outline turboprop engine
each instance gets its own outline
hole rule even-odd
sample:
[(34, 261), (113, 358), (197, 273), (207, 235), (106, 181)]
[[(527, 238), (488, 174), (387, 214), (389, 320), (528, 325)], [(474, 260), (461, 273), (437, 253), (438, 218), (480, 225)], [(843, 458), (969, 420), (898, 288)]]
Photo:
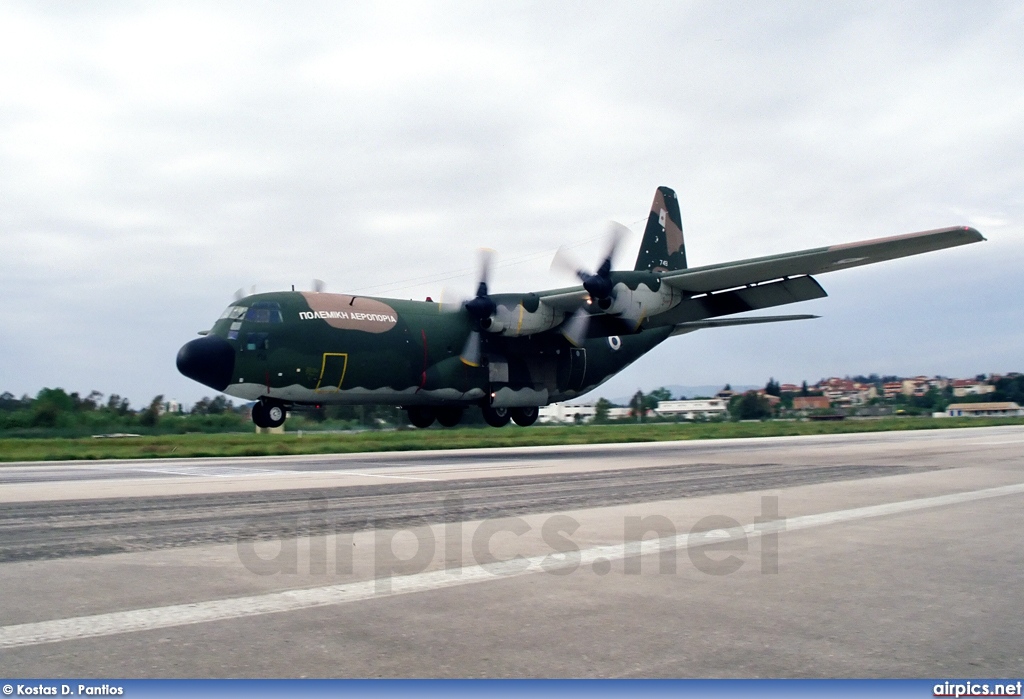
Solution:
[(543, 302), (537, 295), (531, 294), (526, 296), (510, 295), (497, 295), (491, 297), (496, 306), (495, 311), (487, 320), (487, 324), (483, 326), (484, 331), (515, 337), (536, 334), (556, 327), (564, 321), (565, 313), (557, 310)]

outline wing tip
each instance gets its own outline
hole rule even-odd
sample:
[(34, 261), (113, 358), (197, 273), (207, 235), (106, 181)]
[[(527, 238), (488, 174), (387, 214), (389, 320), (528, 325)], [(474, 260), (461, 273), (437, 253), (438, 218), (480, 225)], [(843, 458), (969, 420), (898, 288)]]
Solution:
[(972, 239), (968, 242), (983, 242), (988, 240), (978, 230), (970, 226), (962, 226), (961, 229)]

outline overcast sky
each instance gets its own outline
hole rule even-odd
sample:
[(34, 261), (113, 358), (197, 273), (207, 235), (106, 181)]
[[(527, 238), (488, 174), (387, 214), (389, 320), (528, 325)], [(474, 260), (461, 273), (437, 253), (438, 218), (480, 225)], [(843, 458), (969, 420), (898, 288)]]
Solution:
[(1024, 4), (926, 1), (893, 3), (750, 2), (326, 3), (0, 3), (0, 391), (34, 394), (43, 386), (126, 395), (139, 407), (157, 393), (190, 404), (211, 391), (176, 373), (177, 348), (211, 325), (239, 287), (268, 291), (323, 279), (330, 291), (410, 298), (438, 295), (443, 286), (471, 292), (479, 246), (498, 250), (491, 291), (530, 291), (572, 283), (548, 270), (553, 252), (563, 243), (596, 263), (606, 220), (619, 220), (635, 231), (621, 248), (617, 266), (631, 269), (656, 185), (677, 189), (690, 266), (961, 224), (975, 225), (989, 242), (819, 277), (830, 297), (780, 310), (821, 314), (823, 319), (771, 326), (703, 331), (671, 339), (597, 392), (612, 397), (667, 384), (764, 384), (860, 373), (969, 375), (1024, 369)]

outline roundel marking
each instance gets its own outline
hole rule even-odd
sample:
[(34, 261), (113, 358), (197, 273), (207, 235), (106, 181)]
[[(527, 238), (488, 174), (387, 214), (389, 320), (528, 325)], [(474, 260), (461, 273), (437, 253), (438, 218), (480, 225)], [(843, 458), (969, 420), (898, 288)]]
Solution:
[(622, 342), (620, 336), (609, 336), (608, 341), (609, 345), (613, 351), (617, 351), (621, 348)]

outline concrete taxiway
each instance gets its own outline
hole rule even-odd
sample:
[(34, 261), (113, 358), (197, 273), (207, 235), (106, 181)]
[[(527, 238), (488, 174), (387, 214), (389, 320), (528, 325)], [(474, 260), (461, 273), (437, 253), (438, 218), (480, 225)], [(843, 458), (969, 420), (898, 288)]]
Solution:
[(671, 443), (363, 455), (3, 465), (0, 471), (0, 667), (7, 676), (173, 677), (178, 676), (522, 676), (1015, 677), (1024, 671), (1019, 609), (1023, 608), (1024, 428), (1002, 428)]

